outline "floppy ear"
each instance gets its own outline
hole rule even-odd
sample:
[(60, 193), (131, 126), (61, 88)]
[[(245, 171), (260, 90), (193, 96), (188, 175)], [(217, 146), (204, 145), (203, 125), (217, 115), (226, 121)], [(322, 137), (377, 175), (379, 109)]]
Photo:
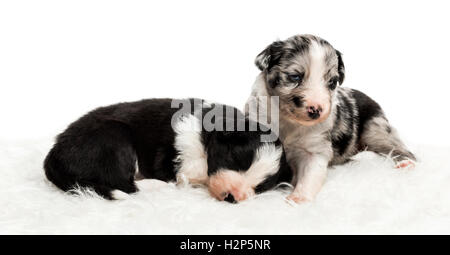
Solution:
[(282, 50), (284, 45), (284, 41), (276, 41), (272, 43), (272, 44), (268, 46), (256, 57), (255, 62), (256, 66), (262, 71), (267, 70), (265, 69), (270, 70), (270, 68), (277, 64), (282, 54)]
[(337, 50), (335, 50), (338, 58), (338, 68), (339, 80), (339, 84), (340, 86), (343, 82), (345, 77), (345, 67), (342, 58), (342, 54)]

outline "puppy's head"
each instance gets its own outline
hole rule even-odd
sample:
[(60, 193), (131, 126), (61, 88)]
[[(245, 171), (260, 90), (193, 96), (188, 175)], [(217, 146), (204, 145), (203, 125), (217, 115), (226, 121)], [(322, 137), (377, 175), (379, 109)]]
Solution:
[(310, 35), (296, 35), (284, 41), (276, 41), (263, 50), (256, 58), (255, 63), (260, 70), (263, 71), (267, 86), (267, 90), (271, 96), (279, 96), (280, 102), (280, 111), (282, 115), (305, 126), (312, 126), (325, 120), (329, 115), (331, 111), (332, 100), (337, 86), (343, 83), (345, 74), (345, 69), (340, 52), (336, 50), (326, 41), (318, 37)]
[[(261, 137), (262, 131), (216, 131), (210, 133), (206, 147), (208, 158), (208, 177), (207, 185), (211, 195), (220, 200), (234, 203), (245, 200), (255, 194), (263, 192), (273, 188), (281, 182), (288, 182), (292, 176), (291, 170), (287, 164), (283, 148), (280, 141), (270, 142), (262, 142)], [(248, 125), (250, 120), (245, 120)]]

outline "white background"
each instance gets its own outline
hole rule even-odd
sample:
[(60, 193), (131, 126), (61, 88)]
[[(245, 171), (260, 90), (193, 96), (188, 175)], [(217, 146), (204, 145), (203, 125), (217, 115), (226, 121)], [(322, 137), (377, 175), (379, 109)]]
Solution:
[(198, 97), (242, 107), (246, 100), (258, 71), (253, 63), (256, 55), (275, 39), (284, 39), (298, 33), (309, 33), (321, 36), (343, 53), (346, 70), (345, 86), (356, 88), (365, 92), (381, 104), (393, 124), (397, 127), (404, 138), (415, 143), (447, 145), (449, 141), (450, 68), (449, 1), (374, 1), (370, 3), (366, 1), (186, 1), (79, 1), (1, 1), (0, 7), (0, 140), (23, 140), (54, 136), (81, 115), (98, 106), (155, 97)]

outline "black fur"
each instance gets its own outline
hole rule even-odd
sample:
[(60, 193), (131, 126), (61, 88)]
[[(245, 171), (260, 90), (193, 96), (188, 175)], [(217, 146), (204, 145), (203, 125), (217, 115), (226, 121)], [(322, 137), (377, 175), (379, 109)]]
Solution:
[(382, 109), (379, 105), (379, 104), (363, 93), (357, 90), (353, 89), (352, 90), (352, 95), (356, 102), (356, 104), (358, 111), (358, 125), (357, 138), (359, 141), (362, 133), (363, 133), (365, 124), (370, 120), (375, 117), (377, 117), (383, 115)]
[(336, 49), (336, 54), (338, 58), (338, 66), (339, 80), (339, 85), (340, 85), (344, 82), (345, 76), (345, 68), (344, 63), (342, 57), (342, 53), (337, 50)]
[(259, 54), (258, 55), (255, 61), (255, 65), (262, 71), (263, 70), (268, 69), (270, 70), (273, 66), (277, 64), (279, 60), (282, 56), (283, 51), (284, 43), (283, 41), (275, 41), (265, 49)]
[[(337, 107), (336, 115), (337, 115), (335, 122), (335, 129), (331, 131), (340, 133), (334, 136), (332, 140), (332, 146), (335, 152), (337, 152), (341, 157), (345, 153), (351, 144), (353, 138), (354, 124), (357, 113), (354, 112), (353, 107), (348, 98), (338, 91), (338, 96), (342, 103), (341, 106)], [(347, 130), (336, 129), (338, 121), (343, 121), (339, 118), (345, 117), (345, 121)]]
[[(118, 104), (99, 108), (90, 112), (73, 123), (61, 134), (57, 137), (56, 142), (44, 161), (44, 167), (47, 178), (62, 190), (68, 191), (78, 186), (92, 188), (100, 195), (108, 199), (113, 199), (111, 191), (118, 189), (127, 193), (137, 192), (137, 188), (134, 181), (136, 160), (139, 167), (140, 174), (146, 178), (153, 178), (165, 181), (175, 180), (176, 173), (174, 160), (178, 154), (174, 146), (175, 133), (171, 125), (172, 116), (180, 109), (171, 107), (172, 99), (149, 99), (135, 102)], [(259, 136), (265, 132), (259, 130), (254, 132), (246, 131), (202, 131), (202, 141), (208, 153), (208, 174), (212, 174), (220, 167), (245, 171), (251, 163), (256, 150), (261, 144)], [(268, 176), (265, 182), (258, 186), (259, 192), (272, 188), (281, 181), (289, 181), (292, 173), (286, 163), (282, 161), (280, 171), (273, 176)], [(243, 116), (236, 108), (236, 116)], [(190, 99), (191, 106), (194, 106), (194, 99)], [(215, 121), (230, 121), (226, 119)], [(209, 112), (204, 110), (203, 115)], [(282, 146), (278, 140), (277, 145)]]

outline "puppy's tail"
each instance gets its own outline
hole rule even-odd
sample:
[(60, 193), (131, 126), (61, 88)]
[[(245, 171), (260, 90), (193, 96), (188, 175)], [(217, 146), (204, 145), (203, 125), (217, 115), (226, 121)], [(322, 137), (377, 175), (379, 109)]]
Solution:
[(61, 161), (55, 154), (55, 148), (52, 148), (46, 158), (44, 162), (44, 169), (46, 177), (50, 181), (56, 186), (62, 190), (66, 192), (74, 193), (76, 194), (80, 187), (93, 189), (96, 193), (105, 198), (110, 200), (114, 200), (113, 193), (113, 188), (103, 185), (101, 185), (91, 182), (80, 180), (73, 175), (72, 175), (62, 166)]

